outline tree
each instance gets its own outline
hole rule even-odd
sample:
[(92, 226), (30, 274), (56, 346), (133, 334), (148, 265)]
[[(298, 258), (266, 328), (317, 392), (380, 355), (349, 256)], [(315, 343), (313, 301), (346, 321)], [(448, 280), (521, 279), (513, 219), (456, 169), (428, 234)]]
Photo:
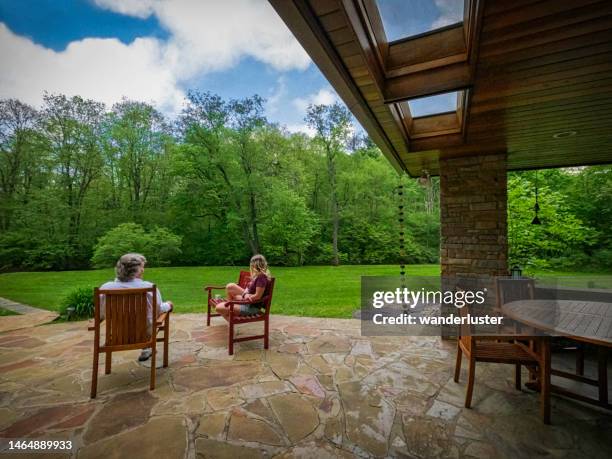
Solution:
[(19, 202), (23, 204), (27, 199), (41, 163), (40, 147), (41, 139), (37, 130), (38, 113), (34, 108), (15, 99), (0, 100), (0, 229), (6, 231), (10, 228), (12, 215)]
[(287, 265), (303, 265), (305, 260), (305, 254), (311, 243), (318, 229), (318, 221), (316, 215), (308, 209), (304, 199), (295, 192), (281, 185), (271, 188), (267, 196), (268, 207), (262, 222), (263, 234), (263, 239), (266, 249), (266, 253), (269, 263)]
[(149, 104), (125, 100), (120, 103), (114, 105), (107, 121), (107, 141), (105, 147), (110, 169), (109, 175), (113, 184), (113, 191), (125, 189), (128, 200), (128, 208), (133, 219), (141, 219), (151, 194), (156, 186), (164, 188), (164, 184), (160, 182), (163, 176), (165, 154), (171, 142), (169, 128), (163, 116)]
[(57, 176), (57, 187), (67, 213), (68, 226), (66, 232), (68, 245), (79, 253), (85, 250), (79, 239), (85, 199), (94, 179), (102, 173), (101, 132), (104, 109), (103, 104), (76, 96), (69, 98), (64, 95), (55, 95), (45, 94), (41, 119), (43, 132)]
[(112, 266), (123, 254), (133, 252), (142, 253), (147, 259), (148, 264), (152, 266), (161, 266), (170, 264), (180, 253), (181, 238), (165, 228), (157, 227), (147, 233), (142, 226), (134, 223), (124, 223), (110, 230), (99, 239), (94, 249), (94, 253), (91, 261), (94, 267), (102, 268)]
[(330, 189), (330, 195), (332, 230), (332, 265), (339, 265), (338, 240), (338, 235), (340, 223), (340, 213), (337, 188), (336, 165), (337, 157), (343, 150), (349, 138), (351, 127), (350, 121), (351, 115), (348, 109), (338, 103), (331, 105), (309, 105), (305, 120), (309, 126), (315, 130), (316, 134), (315, 138), (321, 145), (325, 153), (327, 168), (327, 173)]
[(535, 172), (515, 173), (509, 176), (508, 185), (508, 230), (510, 261), (530, 268), (564, 268), (581, 265), (586, 261), (582, 255), (585, 249), (593, 244), (597, 233), (583, 222), (570, 211), (563, 193), (554, 189), (556, 184), (569, 178), (552, 171), (547, 180), (546, 174), (541, 173), (538, 182), (541, 226), (531, 224), (534, 214), (535, 197), (534, 199)]

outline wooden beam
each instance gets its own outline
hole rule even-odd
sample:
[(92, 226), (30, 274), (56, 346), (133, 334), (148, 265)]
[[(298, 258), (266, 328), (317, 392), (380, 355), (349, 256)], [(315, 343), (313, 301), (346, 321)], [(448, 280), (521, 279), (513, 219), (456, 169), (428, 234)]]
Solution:
[(387, 79), (384, 88), (384, 99), (385, 103), (392, 103), (414, 98), (434, 95), (446, 92), (462, 90), (470, 88), (473, 80), (473, 68), (467, 63), (458, 63), (452, 65), (411, 74), (394, 78)]

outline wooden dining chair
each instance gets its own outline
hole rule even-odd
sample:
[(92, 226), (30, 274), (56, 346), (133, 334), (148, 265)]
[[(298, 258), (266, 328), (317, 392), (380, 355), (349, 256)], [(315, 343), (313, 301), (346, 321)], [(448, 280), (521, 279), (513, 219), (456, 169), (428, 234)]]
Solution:
[[(540, 382), (549, 380), (550, 376), (545, 374), (544, 356), (541, 351), (534, 346), (520, 341), (504, 339), (500, 340), (498, 336), (473, 336), (473, 326), (461, 323), (457, 343), (457, 351), (454, 381), (459, 382), (463, 354), (469, 360), (468, 379), (465, 402), (465, 407), (470, 409), (475, 381), (475, 370), (477, 362), (511, 364), (515, 366), (515, 389), (521, 390), (521, 365), (527, 366), (533, 374), (538, 373)], [(550, 423), (550, 394), (549, 387), (544, 384), (544, 389), (541, 390), (541, 399), (544, 423)], [(467, 318), (469, 311), (469, 305), (458, 309), (462, 318)], [(534, 336), (533, 341), (538, 340)]]
[[(94, 344), (93, 365), (91, 389), (91, 398), (95, 398), (97, 393), (99, 354), (105, 353), (105, 374), (111, 374), (112, 358), (112, 352), (152, 348), (151, 363), (150, 390), (155, 389), (156, 363), (156, 342), (163, 342), (163, 368), (168, 366), (170, 312), (165, 312), (158, 316), (157, 292), (156, 285), (149, 288), (104, 290), (98, 288), (94, 288), (94, 323), (89, 329), (95, 331)], [(147, 311), (150, 306), (153, 313), (152, 317), (157, 317), (150, 328), (147, 318)], [(101, 326), (105, 322), (104, 344), (100, 344)], [(105, 317), (101, 318), (101, 305), (103, 301), (105, 308)], [(163, 330), (163, 338), (157, 338), (159, 330)]]
[[(270, 311), (274, 289), (275, 282), (275, 278), (272, 277), (269, 281), (263, 296), (260, 301), (264, 306), (260, 312), (252, 315), (240, 315), (238, 311), (234, 311), (234, 305), (251, 304), (248, 300), (233, 300), (226, 303), (229, 310), (229, 315), (223, 316), (229, 324), (228, 351), (229, 355), (233, 355), (234, 351), (234, 343), (251, 340), (264, 339), (264, 349), (269, 349), (269, 329)], [(259, 335), (247, 336), (235, 338), (235, 326), (238, 325), (253, 322), (264, 322), (264, 329), (263, 334)]]
[[(524, 300), (533, 300), (535, 297), (535, 280), (531, 278), (522, 278), (518, 279), (510, 278), (496, 278), (497, 309), (501, 310), (502, 305), (510, 302)], [(580, 376), (584, 375), (584, 344), (565, 338), (554, 338), (553, 336), (552, 341), (558, 350), (559, 349), (575, 352), (575, 360), (576, 374)]]
[(496, 286), (497, 308), (501, 309), (501, 305), (514, 301), (532, 299), (535, 297), (535, 283), (534, 279), (528, 278), (523, 278), (519, 279), (498, 277), (496, 280)]
[[(218, 298), (213, 297), (212, 292), (214, 290), (225, 290), (225, 286), (217, 286), (211, 285), (209, 286), (205, 286), (204, 289), (207, 293), (207, 326), (210, 326), (211, 321), (211, 317), (217, 317), (221, 315), (215, 312), (217, 304), (227, 301), (224, 297)], [(240, 271), (239, 278), (237, 284), (244, 289), (246, 288), (251, 279), (250, 271)]]

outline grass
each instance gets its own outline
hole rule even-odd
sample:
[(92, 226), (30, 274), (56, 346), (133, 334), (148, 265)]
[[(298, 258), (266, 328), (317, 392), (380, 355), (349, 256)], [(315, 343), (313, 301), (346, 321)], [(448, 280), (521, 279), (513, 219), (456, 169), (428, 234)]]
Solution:
[(8, 316), (19, 315), (19, 313), (7, 309), (1, 308), (0, 309), (0, 317), (4, 316)]
[[(350, 317), (352, 312), (360, 307), (360, 277), (364, 275), (371, 276), (398, 276), (398, 267), (393, 265), (359, 265), (338, 267), (316, 266), (281, 268), (273, 268), (273, 275), (277, 278), (272, 309), (273, 313), (304, 316), (327, 317)], [(50, 310), (58, 310), (63, 297), (76, 287), (92, 288), (114, 278), (112, 269), (82, 271), (5, 273), (0, 275), (0, 297)], [(172, 268), (147, 268), (144, 278), (158, 284), (164, 298), (173, 301), (177, 312), (203, 312), (205, 302), (204, 285), (221, 285), (237, 280), (239, 267), (176, 267)], [(594, 282), (596, 287), (612, 287), (612, 275), (599, 273), (548, 272), (536, 274), (540, 277), (553, 278), (571, 276), (571, 287), (585, 287)], [(406, 268), (407, 276), (439, 276), (439, 265), (411, 265)]]

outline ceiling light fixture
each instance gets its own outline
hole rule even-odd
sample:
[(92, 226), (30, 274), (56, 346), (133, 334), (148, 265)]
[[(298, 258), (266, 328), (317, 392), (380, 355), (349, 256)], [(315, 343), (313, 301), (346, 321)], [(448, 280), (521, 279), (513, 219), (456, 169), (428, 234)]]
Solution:
[(553, 134), (552, 138), (553, 137), (555, 139), (559, 139), (571, 137), (575, 136), (577, 133), (578, 132), (571, 130), (567, 130), (569, 131), (564, 131)]

